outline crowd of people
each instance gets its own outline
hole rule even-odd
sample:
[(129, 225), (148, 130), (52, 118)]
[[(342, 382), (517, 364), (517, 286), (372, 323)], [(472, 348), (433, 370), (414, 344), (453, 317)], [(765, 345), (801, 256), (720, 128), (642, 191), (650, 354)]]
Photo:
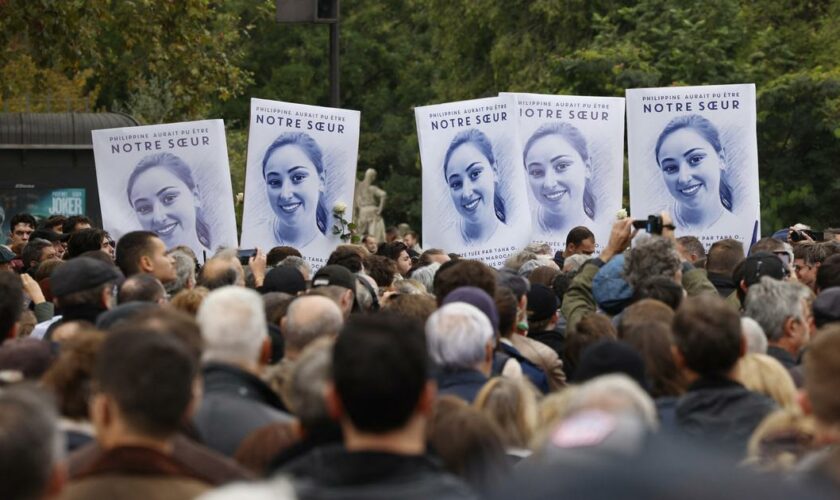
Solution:
[(561, 253), (537, 242), (512, 255), (500, 270), (438, 249), (421, 249), (418, 234), (389, 229), (383, 242), (365, 234), (360, 244), (338, 245), (322, 268), (313, 270), (295, 247), (276, 247), (242, 259), (236, 249), (220, 249), (202, 265), (188, 247), (168, 248), (154, 232), (132, 231), (115, 241), (88, 218), (54, 216), (40, 222), (26, 213), (11, 217), (8, 245), (0, 245), (0, 474), (0, 499), (339, 499), (708, 497), (831, 498), (840, 490), (840, 235), (827, 230), (819, 242), (799, 225), (745, 247), (739, 240), (723, 239), (706, 248), (695, 236), (675, 237), (666, 219), (662, 234), (638, 233), (629, 217), (615, 221), (608, 241), (598, 241), (587, 227), (572, 228)]

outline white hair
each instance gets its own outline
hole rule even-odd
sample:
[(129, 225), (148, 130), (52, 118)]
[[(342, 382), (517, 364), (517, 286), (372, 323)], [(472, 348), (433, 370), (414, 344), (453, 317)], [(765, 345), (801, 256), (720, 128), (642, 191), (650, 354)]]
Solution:
[(741, 317), (741, 330), (747, 346), (747, 353), (753, 353), (766, 354), (768, 345), (768, 341), (763, 329), (757, 321), (749, 317)]
[(441, 264), (437, 262), (434, 262), (428, 265), (418, 268), (411, 273), (411, 278), (423, 284), (428, 292), (433, 291), (433, 286), (434, 278)]
[(474, 368), (485, 360), (485, 349), (487, 344), (492, 341), (494, 334), (493, 327), (485, 314), (473, 305), (461, 302), (453, 302), (443, 306), (432, 314), (427, 321), (425, 328), (430, 356), (437, 363), (445, 367)]
[(571, 397), (568, 406), (569, 414), (590, 410), (598, 410), (617, 415), (628, 415), (638, 419), (646, 424), (649, 429), (654, 430), (658, 427), (657, 413), (653, 400), (637, 383), (625, 375), (621, 374), (609, 374), (594, 378), (578, 387)]
[(575, 254), (566, 258), (564, 262), (563, 271), (566, 272), (573, 272), (577, 271), (581, 268), (583, 264), (592, 258), (592, 255), (580, 254)]
[(235, 286), (225, 286), (211, 292), (204, 300), (199, 308), (196, 319), (201, 329), (203, 339), (205, 343), (204, 360), (237, 363), (254, 363), (259, 359), (260, 351), (268, 332), (262, 299), (258, 293), (246, 288)]
[(802, 301), (811, 298), (811, 291), (801, 283), (781, 281), (765, 276), (761, 278), (760, 282), (749, 287), (745, 302), (745, 315), (756, 320), (763, 330), (769, 341), (777, 341), (782, 338), (785, 321), (790, 318), (805, 322), (802, 306)]

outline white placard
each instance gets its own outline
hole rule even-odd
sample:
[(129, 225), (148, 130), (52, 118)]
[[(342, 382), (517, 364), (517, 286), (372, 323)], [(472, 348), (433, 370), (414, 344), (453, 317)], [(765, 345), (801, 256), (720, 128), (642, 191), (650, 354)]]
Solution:
[(223, 120), (200, 121), (98, 130), (92, 132), (97, 181), (104, 228), (116, 239), (133, 230), (152, 230), (162, 239), (167, 248), (183, 245), (190, 247), (202, 261), (220, 247), (237, 247), (237, 242), (233, 198)]
[(707, 248), (718, 239), (733, 238), (742, 241), (746, 250), (759, 236), (759, 195), (755, 88), (753, 84), (636, 89), (627, 90), (628, 139), (631, 213), (636, 220), (667, 210), (677, 228), (676, 236), (691, 235), (698, 237)]
[(531, 227), (524, 173), (521, 163), (521, 150), (517, 134), (514, 98), (510, 95), (415, 108), (422, 167), (423, 191), (423, 238), (425, 248), (435, 247), (458, 253), (467, 258), (481, 260), (494, 267), (500, 267), (506, 258), (526, 245), (530, 239)]
[(532, 219), (532, 241), (548, 243), (554, 251), (563, 250), (570, 230), (577, 226), (585, 226), (594, 233), (597, 253), (606, 245), (612, 225), (621, 206), (623, 184), (624, 98), (527, 94), (515, 93), (519, 123), (519, 136), (522, 146), (523, 155), (519, 164), (525, 173)]
[(360, 113), (356, 111), (289, 103), (252, 98), (251, 105), (245, 195), (241, 242), (244, 248), (260, 247), (265, 252), (276, 246), (294, 246), (315, 269), (323, 266), (330, 254), (342, 240), (333, 232), (336, 222), (333, 211), (338, 203), (347, 207), (344, 217), (349, 222), (352, 212), (360, 126)]

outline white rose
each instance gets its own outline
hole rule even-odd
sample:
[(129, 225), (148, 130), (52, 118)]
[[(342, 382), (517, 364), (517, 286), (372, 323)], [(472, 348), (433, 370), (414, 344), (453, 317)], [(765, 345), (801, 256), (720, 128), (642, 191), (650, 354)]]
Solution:
[(342, 215), (346, 212), (347, 206), (344, 202), (338, 202), (334, 205), (333, 210), (334, 214), (338, 215)]
[(616, 219), (621, 220), (627, 218), (628, 216), (627, 210), (625, 208), (621, 208), (616, 214)]

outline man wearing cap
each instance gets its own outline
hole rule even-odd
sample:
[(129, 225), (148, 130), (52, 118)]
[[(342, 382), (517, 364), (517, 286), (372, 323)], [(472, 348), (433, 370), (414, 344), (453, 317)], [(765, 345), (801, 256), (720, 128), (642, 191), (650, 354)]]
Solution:
[(354, 307), (355, 299), (356, 277), (345, 267), (338, 265), (328, 265), (323, 267), (313, 276), (310, 294), (317, 295), (322, 295), (331, 299), (337, 304), (342, 311), (344, 318), (348, 318)]
[(736, 269), (734, 276), (735, 280), (738, 284), (737, 294), (743, 309), (745, 306), (745, 302), (749, 288), (761, 281), (761, 278), (766, 276), (775, 280), (784, 280), (788, 275), (786, 268), (780, 258), (769, 252), (758, 252), (750, 255), (744, 262), (743, 265)]
[(529, 329), (527, 334), (529, 338), (536, 340), (550, 347), (561, 357), (563, 356), (565, 340), (564, 336), (555, 330), (558, 319), (557, 309), (559, 304), (557, 297), (551, 289), (543, 285), (534, 283), (527, 295), (527, 309)]
[(264, 295), (268, 293), (275, 292), (286, 293), (293, 296), (299, 295), (306, 291), (306, 282), (303, 276), (299, 270), (293, 267), (287, 267), (276, 267), (270, 270), (266, 275), (262, 286), (258, 291)]
[(113, 307), (115, 287), (123, 280), (122, 274), (113, 266), (101, 261), (87, 257), (78, 257), (67, 262), (56, 269), (51, 277), (51, 284), (57, 307), (61, 309), (62, 315), (61, 319), (53, 323), (46, 332), (45, 338), (49, 339), (59, 326), (75, 321), (86, 321), (95, 324), (98, 316)]

